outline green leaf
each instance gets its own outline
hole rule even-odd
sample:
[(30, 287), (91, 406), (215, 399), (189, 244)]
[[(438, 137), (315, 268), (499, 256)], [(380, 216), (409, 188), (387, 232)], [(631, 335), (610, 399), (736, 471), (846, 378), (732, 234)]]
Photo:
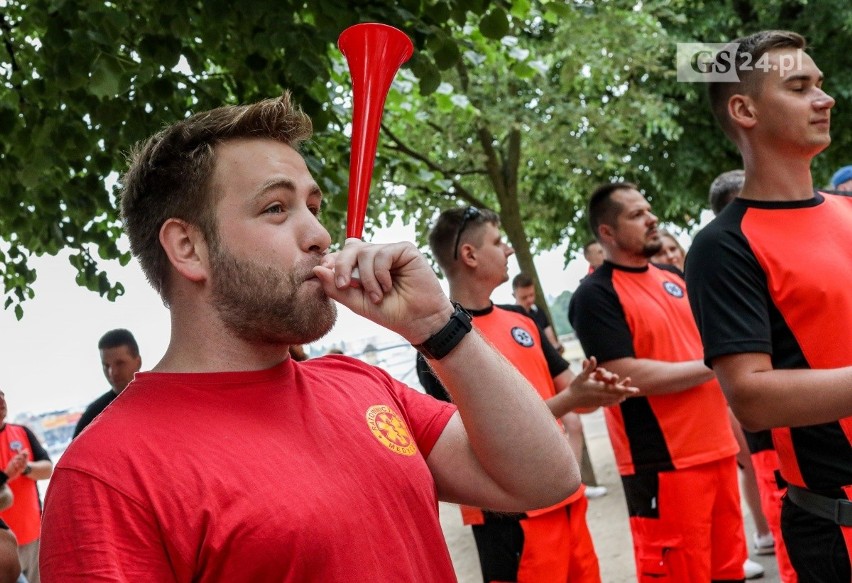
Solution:
[(511, 9), (510, 11), (512, 16), (518, 19), (526, 19), (529, 15), (530, 10), (531, 6), (529, 0), (513, 0), (511, 4)]
[(560, 1), (555, 1), (547, 4), (546, 8), (546, 12), (554, 15), (559, 18), (565, 18), (571, 16), (572, 12), (571, 6), (567, 3)]
[(446, 113), (450, 112), (455, 108), (450, 95), (442, 94), (435, 94), (435, 98), (439, 111)]
[(507, 35), (509, 31), (509, 19), (505, 10), (501, 7), (497, 7), (492, 9), (482, 17), (479, 26), (480, 32), (487, 38), (498, 40)]
[(441, 44), (433, 53), (436, 66), (441, 70), (445, 70), (454, 66), (458, 61), (460, 57), (460, 52), (458, 46), (455, 41), (450, 38), (446, 38)]
[(535, 69), (524, 62), (515, 62), (511, 67), (511, 72), (519, 78), (522, 79), (529, 79), (535, 77), (537, 73)]
[(422, 73), (420, 74), (419, 85), (420, 94), (424, 96), (432, 94), (439, 86), (441, 82), (441, 75), (439, 71), (431, 62), (427, 62), (427, 65), (422, 68)]
[(120, 82), (122, 71), (117, 61), (113, 58), (102, 54), (95, 64), (90, 75), (88, 89), (89, 93), (101, 99), (109, 97), (113, 97), (119, 93), (120, 89)]

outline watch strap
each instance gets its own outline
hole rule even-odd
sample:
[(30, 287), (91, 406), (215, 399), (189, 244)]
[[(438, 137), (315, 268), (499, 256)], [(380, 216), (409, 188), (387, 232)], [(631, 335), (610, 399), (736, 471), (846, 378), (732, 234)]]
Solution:
[(466, 334), (472, 330), (472, 316), (457, 302), (452, 302), (455, 309), (446, 325), (440, 330), (422, 343), (413, 346), (428, 359), (439, 360), (448, 354), (463, 339)]

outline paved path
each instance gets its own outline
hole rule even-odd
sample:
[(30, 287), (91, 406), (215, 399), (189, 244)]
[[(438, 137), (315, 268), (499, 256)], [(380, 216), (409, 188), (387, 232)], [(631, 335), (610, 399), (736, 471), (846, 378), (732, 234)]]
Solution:
[[(609, 489), (609, 493), (601, 498), (590, 500), (587, 518), (601, 566), (602, 583), (632, 583), (636, 582), (631, 538), (622, 486), (616, 470), (613, 453), (606, 431), (602, 413), (598, 412), (582, 416), (587, 444), (599, 484), (604, 485)], [(441, 521), (456, 571), (459, 583), (483, 583), (474, 542), (469, 528), (462, 525), (457, 506), (441, 503)], [(758, 581), (765, 583), (778, 583), (777, 568), (774, 556), (751, 557), (766, 568), (766, 575)], [(748, 514), (745, 518), (748, 541), (752, 538), (753, 524)]]

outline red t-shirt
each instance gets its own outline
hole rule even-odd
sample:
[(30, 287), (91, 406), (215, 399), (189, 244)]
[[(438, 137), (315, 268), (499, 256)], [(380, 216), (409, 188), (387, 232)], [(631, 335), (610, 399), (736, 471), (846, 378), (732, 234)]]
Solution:
[(206, 374), (144, 373), (74, 441), (57, 466), (46, 500), (41, 552), (42, 581), (51, 582), (84, 581), (209, 583), (228, 581), (278, 582), (325, 581), (455, 581), (453, 569), (439, 524), (435, 483), (425, 461), (455, 409), (392, 380), (385, 372), (348, 357), (332, 356), (295, 363), (290, 360), (265, 371)]

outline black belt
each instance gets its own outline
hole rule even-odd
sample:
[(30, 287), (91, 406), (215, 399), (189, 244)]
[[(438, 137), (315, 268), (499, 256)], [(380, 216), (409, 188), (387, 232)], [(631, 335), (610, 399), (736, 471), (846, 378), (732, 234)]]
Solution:
[(852, 501), (841, 499), (830, 498), (796, 486), (788, 483), (787, 495), (794, 504), (816, 516), (829, 520), (840, 526), (852, 526)]

